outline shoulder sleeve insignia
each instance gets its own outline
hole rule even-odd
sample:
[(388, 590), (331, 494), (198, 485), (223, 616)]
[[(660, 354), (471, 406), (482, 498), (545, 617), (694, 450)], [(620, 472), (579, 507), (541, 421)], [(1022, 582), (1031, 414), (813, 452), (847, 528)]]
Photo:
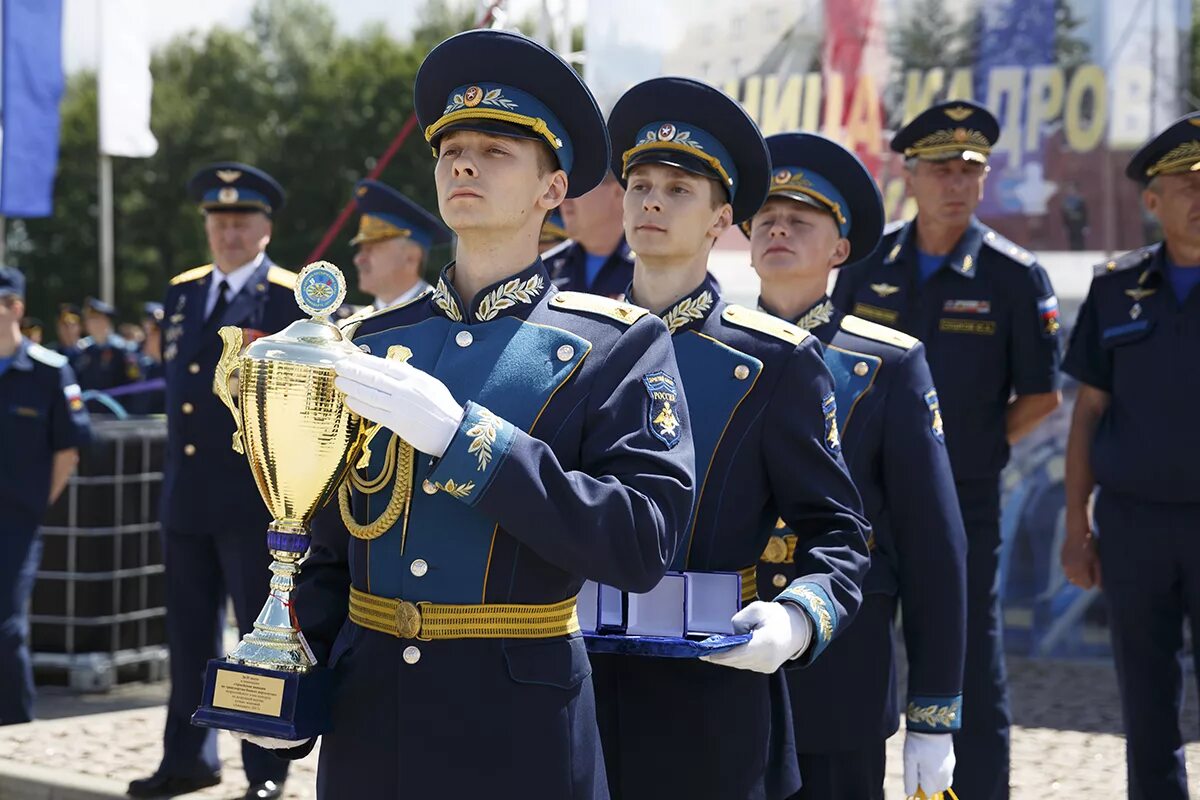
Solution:
[(935, 438), (940, 442), (944, 442), (944, 430), (943, 423), (940, 411), (940, 403), (937, 394), (936, 389), (930, 388), (923, 396), (930, 413), (930, 424), (931, 430)]
[(297, 277), (296, 273), (278, 266), (271, 266), (268, 271), (267, 278), (268, 282), (285, 288), (290, 290), (294, 290), (296, 285)]
[(197, 280), (206, 276), (213, 270), (213, 265), (209, 264), (187, 270), (177, 275), (170, 280), (169, 284), (173, 286)]
[(772, 336), (794, 345), (800, 344), (810, 336), (809, 332), (795, 325), (771, 315), (741, 306), (731, 304), (726, 307), (722, 313), (722, 319), (736, 326)]
[(646, 309), (602, 296), (572, 291), (560, 291), (549, 301), (552, 307), (562, 310), (582, 312), (610, 318), (627, 325), (632, 325), (642, 317), (649, 313)]
[(63, 355), (35, 343), (30, 345), (27, 352), (31, 358), (45, 365), (53, 368), (60, 369), (68, 364), (68, 359)]
[(649, 426), (652, 434), (670, 448), (674, 447), (682, 437), (682, 424), (676, 415), (677, 395), (675, 379), (663, 371), (657, 371), (643, 375), (642, 382), (650, 400), (648, 415)]
[(918, 339), (888, 327), (851, 315), (845, 315), (841, 322), (842, 329), (850, 333), (868, 339), (892, 345), (909, 351), (919, 343)]
[(840, 438), (837, 421), (837, 406), (835, 393), (831, 392), (822, 399), (822, 412), (825, 423), (825, 444), (830, 451), (835, 453), (841, 450)]

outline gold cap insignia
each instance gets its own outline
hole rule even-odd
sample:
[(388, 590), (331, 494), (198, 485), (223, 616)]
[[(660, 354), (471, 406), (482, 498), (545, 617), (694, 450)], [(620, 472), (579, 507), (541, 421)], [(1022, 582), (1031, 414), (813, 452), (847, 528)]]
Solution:
[(477, 86), (470, 86), (464, 93), (463, 98), (463, 102), (466, 107), (471, 108), (475, 107), (482, 101), (484, 94), (481, 88)]
[(964, 106), (957, 106), (945, 109), (944, 113), (953, 121), (958, 122), (964, 121), (974, 113), (974, 109)]
[(788, 183), (792, 176), (791, 170), (781, 169), (776, 171), (773, 177), (774, 184), (784, 184)]
[(243, 173), (239, 170), (218, 170), (216, 173), (217, 177), (224, 183), (232, 183), (238, 179)]
[(1154, 177), (1161, 174), (1172, 174), (1200, 170), (1200, 141), (1193, 140), (1184, 143), (1174, 148), (1146, 170), (1147, 177)]
[(218, 201), (223, 204), (229, 204), (236, 203), (239, 198), (239, 193), (237, 189), (233, 187), (227, 186), (221, 188), (218, 193)]
[(658, 137), (660, 141), (670, 141), (674, 139), (676, 132), (676, 128), (674, 124), (670, 123), (665, 123), (658, 129)]
[(368, 187), (364, 186), (359, 186), (356, 191), (356, 195), (359, 197), (365, 196), (368, 191)]
[(1200, 117), (1193, 117), (1187, 121), (1192, 125), (1200, 128)]

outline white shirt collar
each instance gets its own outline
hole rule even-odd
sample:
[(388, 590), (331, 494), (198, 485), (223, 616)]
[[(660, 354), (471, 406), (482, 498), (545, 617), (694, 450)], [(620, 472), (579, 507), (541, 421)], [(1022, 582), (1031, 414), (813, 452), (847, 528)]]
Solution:
[(211, 313), (217, 301), (218, 295), (218, 289), (223, 279), (229, 287), (227, 297), (230, 302), (245, 286), (250, 280), (254, 273), (262, 264), (265, 258), (265, 252), (260, 252), (255, 259), (239, 267), (227, 274), (223, 273), (214, 265), (213, 278), (209, 286), (206, 308), (206, 315)]
[(386, 301), (381, 298), (377, 297), (373, 304), (377, 310), (401, 304), (410, 301), (431, 286), (423, 280), (418, 279), (417, 283), (407, 291), (398, 297), (390, 301)]

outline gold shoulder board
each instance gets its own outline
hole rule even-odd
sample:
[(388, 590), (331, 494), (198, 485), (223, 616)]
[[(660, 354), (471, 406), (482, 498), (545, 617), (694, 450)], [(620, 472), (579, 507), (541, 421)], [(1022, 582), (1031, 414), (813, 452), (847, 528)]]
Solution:
[(910, 350), (919, 343), (918, 339), (891, 328), (851, 315), (846, 315), (841, 322), (842, 329), (850, 333), (868, 339), (892, 345), (906, 350)]
[(740, 327), (769, 335), (795, 345), (799, 344), (810, 336), (809, 332), (791, 323), (768, 314), (737, 305), (728, 305), (722, 313), (722, 317), (725, 321)]
[(281, 267), (275, 266), (271, 266), (268, 271), (267, 278), (268, 282), (286, 288), (293, 291), (298, 277), (296, 273)]
[(557, 309), (583, 312), (607, 317), (631, 326), (642, 317), (649, 313), (646, 309), (602, 296), (572, 291), (560, 291), (552, 298), (551, 305)]
[(208, 275), (213, 269), (212, 263), (187, 270), (173, 277), (169, 282), (172, 286), (200, 279)]

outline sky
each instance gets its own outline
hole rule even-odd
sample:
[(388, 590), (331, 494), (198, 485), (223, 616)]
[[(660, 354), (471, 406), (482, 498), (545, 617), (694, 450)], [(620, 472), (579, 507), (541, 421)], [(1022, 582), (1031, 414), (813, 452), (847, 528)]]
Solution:
[[(154, 45), (165, 43), (175, 36), (190, 30), (206, 30), (218, 24), (239, 28), (248, 22), (254, 0), (145, 0), (147, 27)], [(341, 32), (355, 34), (364, 24), (382, 21), (396, 38), (406, 38), (426, 0), (323, 0), (334, 12)], [(69, 72), (95, 66), (97, 49), (95, 29), (98, 3), (105, 0), (64, 0), (64, 67)], [(521, 19), (540, 12), (543, 0), (506, 0), (510, 18)], [(586, 12), (586, 0), (544, 0), (553, 6), (565, 4), (574, 21), (581, 22)], [(476, 0), (450, 0), (461, 6), (480, 5)]]

